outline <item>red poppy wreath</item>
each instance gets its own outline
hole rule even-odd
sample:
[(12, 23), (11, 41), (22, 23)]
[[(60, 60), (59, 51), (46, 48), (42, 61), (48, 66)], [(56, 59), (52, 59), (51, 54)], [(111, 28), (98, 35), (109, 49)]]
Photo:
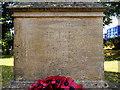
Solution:
[(27, 90), (84, 90), (86, 89), (82, 88), (82, 85), (77, 85), (77, 83), (69, 77), (65, 78), (67, 77), (61, 76), (52, 76), (50, 77), (49, 77), (44, 80), (38, 80), (36, 84), (35, 82), (34, 86), (33, 84), (32, 87), (31, 87)]

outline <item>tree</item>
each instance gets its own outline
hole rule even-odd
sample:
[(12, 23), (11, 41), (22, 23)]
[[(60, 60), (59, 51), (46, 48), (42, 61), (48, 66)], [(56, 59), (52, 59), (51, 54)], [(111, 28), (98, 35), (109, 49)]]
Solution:
[(119, 48), (120, 50), (120, 37), (114, 37), (113, 39), (113, 43), (115, 47), (114, 49), (118, 50)]
[(120, 11), (120, 1), (118, 2), (102, 2), (102, 4), (109, 7), (109, 9), (103, 13), (105, 14), (105, 15), (103, 19), (103, 25), (109, 25), (110, 24), (112, 19), (109, 17), (114, 16), (119, 17)]
[(12, 13), (8, 8), (8, 6), (11, 4), (15, 4), (12, 2), (2, 2), (2, 19), (1, 17), (2, 23), (2, 49), (4, 53), (5, 51), (8, 56), (10, 53), (10, 46), (13, 46), (13, 37), (10, 33), (10, 30), (12, 30), (14, 25), (13, 26), (14, 23), (12, 15)]

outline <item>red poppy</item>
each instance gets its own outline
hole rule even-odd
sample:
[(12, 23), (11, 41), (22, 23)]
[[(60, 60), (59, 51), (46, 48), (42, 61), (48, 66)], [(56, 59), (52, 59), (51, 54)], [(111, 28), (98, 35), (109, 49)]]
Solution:
[(71, 78), (67, 78), (65, 79), (64, 77), (61, 87), (61, 89), (68, 90), (70, 87), (71, 82), (72, 84), (72, 80), (68, 80)]
[(37, 84), (35, 84), (37, 83), (33, 84), (31, 88), (27, 89), (30, 90), (34, 90), (34, 88), (35, 88)]
[(86, 90), (82, 88), (82, 85), (78, 85), (73, 81), (75, 80), (73, 80), (69, 77), (67, 78), (63, 76), (53, 76), (49, 77), (44, 80), (38, 80), (38, 82), (36, 84), (32, 85), (32, 87), (27, 90), (49, 90), (47, 89), (52, 90), (80, 90), (78, 89)]
[(56, 81), (57, 80), (60, 80), (67, 77), (62, 76), (55, 76)]
[(69, 83), (70, 84), (75, 81), (73, 80), (69, 77), (68, 76), (67, 80)]
[(83, 88), (82, 85), (78, 85), (78, 88), (82, 89)]
[(46, 80), (54, 80), (56, 78), (53, 76), (46, 78)]
[(72, 80), (72, 79), (68, 77), (69, 78), (63, 78), (62, 86), (68, 86), (75, 80)]
[(38, 80), (37, 84), (36, 85), (37, 88), (45, 88), (49, 85), (44, 81), (46, 80)]

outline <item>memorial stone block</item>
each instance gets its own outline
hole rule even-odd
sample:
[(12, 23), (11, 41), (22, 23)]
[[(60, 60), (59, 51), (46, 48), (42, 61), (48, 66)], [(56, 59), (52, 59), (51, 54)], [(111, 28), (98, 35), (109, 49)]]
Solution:
[[(92, 82), (96, 81), (99, 83), (104, 82), (104, 70), (103, 41), (103, 35), (102, 31), (103, 27), (103, 12), (107, 9), (99, 3), (81, 2), (51, 2), (27, 3), (23, 2), (25, 3), (17, 3), (13, 6), (9, 7), (13, 12), (15, 33), (14, 38), (14, 55), (15, 59), (14, 74), (15, 78), (14, 76), (15, 81), (22, 80), (31, 80), (31, 81), (35, 80), (44, 79), (47, 77), (54, 75), (59, 75), (69, 77), (73, 78), (71, 79), (87, 82)], [(100, 86), (103, 87), (105, 86)]]

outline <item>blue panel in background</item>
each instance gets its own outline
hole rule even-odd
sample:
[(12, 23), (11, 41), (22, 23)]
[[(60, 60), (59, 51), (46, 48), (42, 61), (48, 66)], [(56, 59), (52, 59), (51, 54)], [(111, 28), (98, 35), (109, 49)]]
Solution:
[(120, 37), (120, 25), (115, 26), (117, 27), (113, 27), (108, 29), (106, 34), (104, 34), (104, 39), (107, 39), (115, 37)]

